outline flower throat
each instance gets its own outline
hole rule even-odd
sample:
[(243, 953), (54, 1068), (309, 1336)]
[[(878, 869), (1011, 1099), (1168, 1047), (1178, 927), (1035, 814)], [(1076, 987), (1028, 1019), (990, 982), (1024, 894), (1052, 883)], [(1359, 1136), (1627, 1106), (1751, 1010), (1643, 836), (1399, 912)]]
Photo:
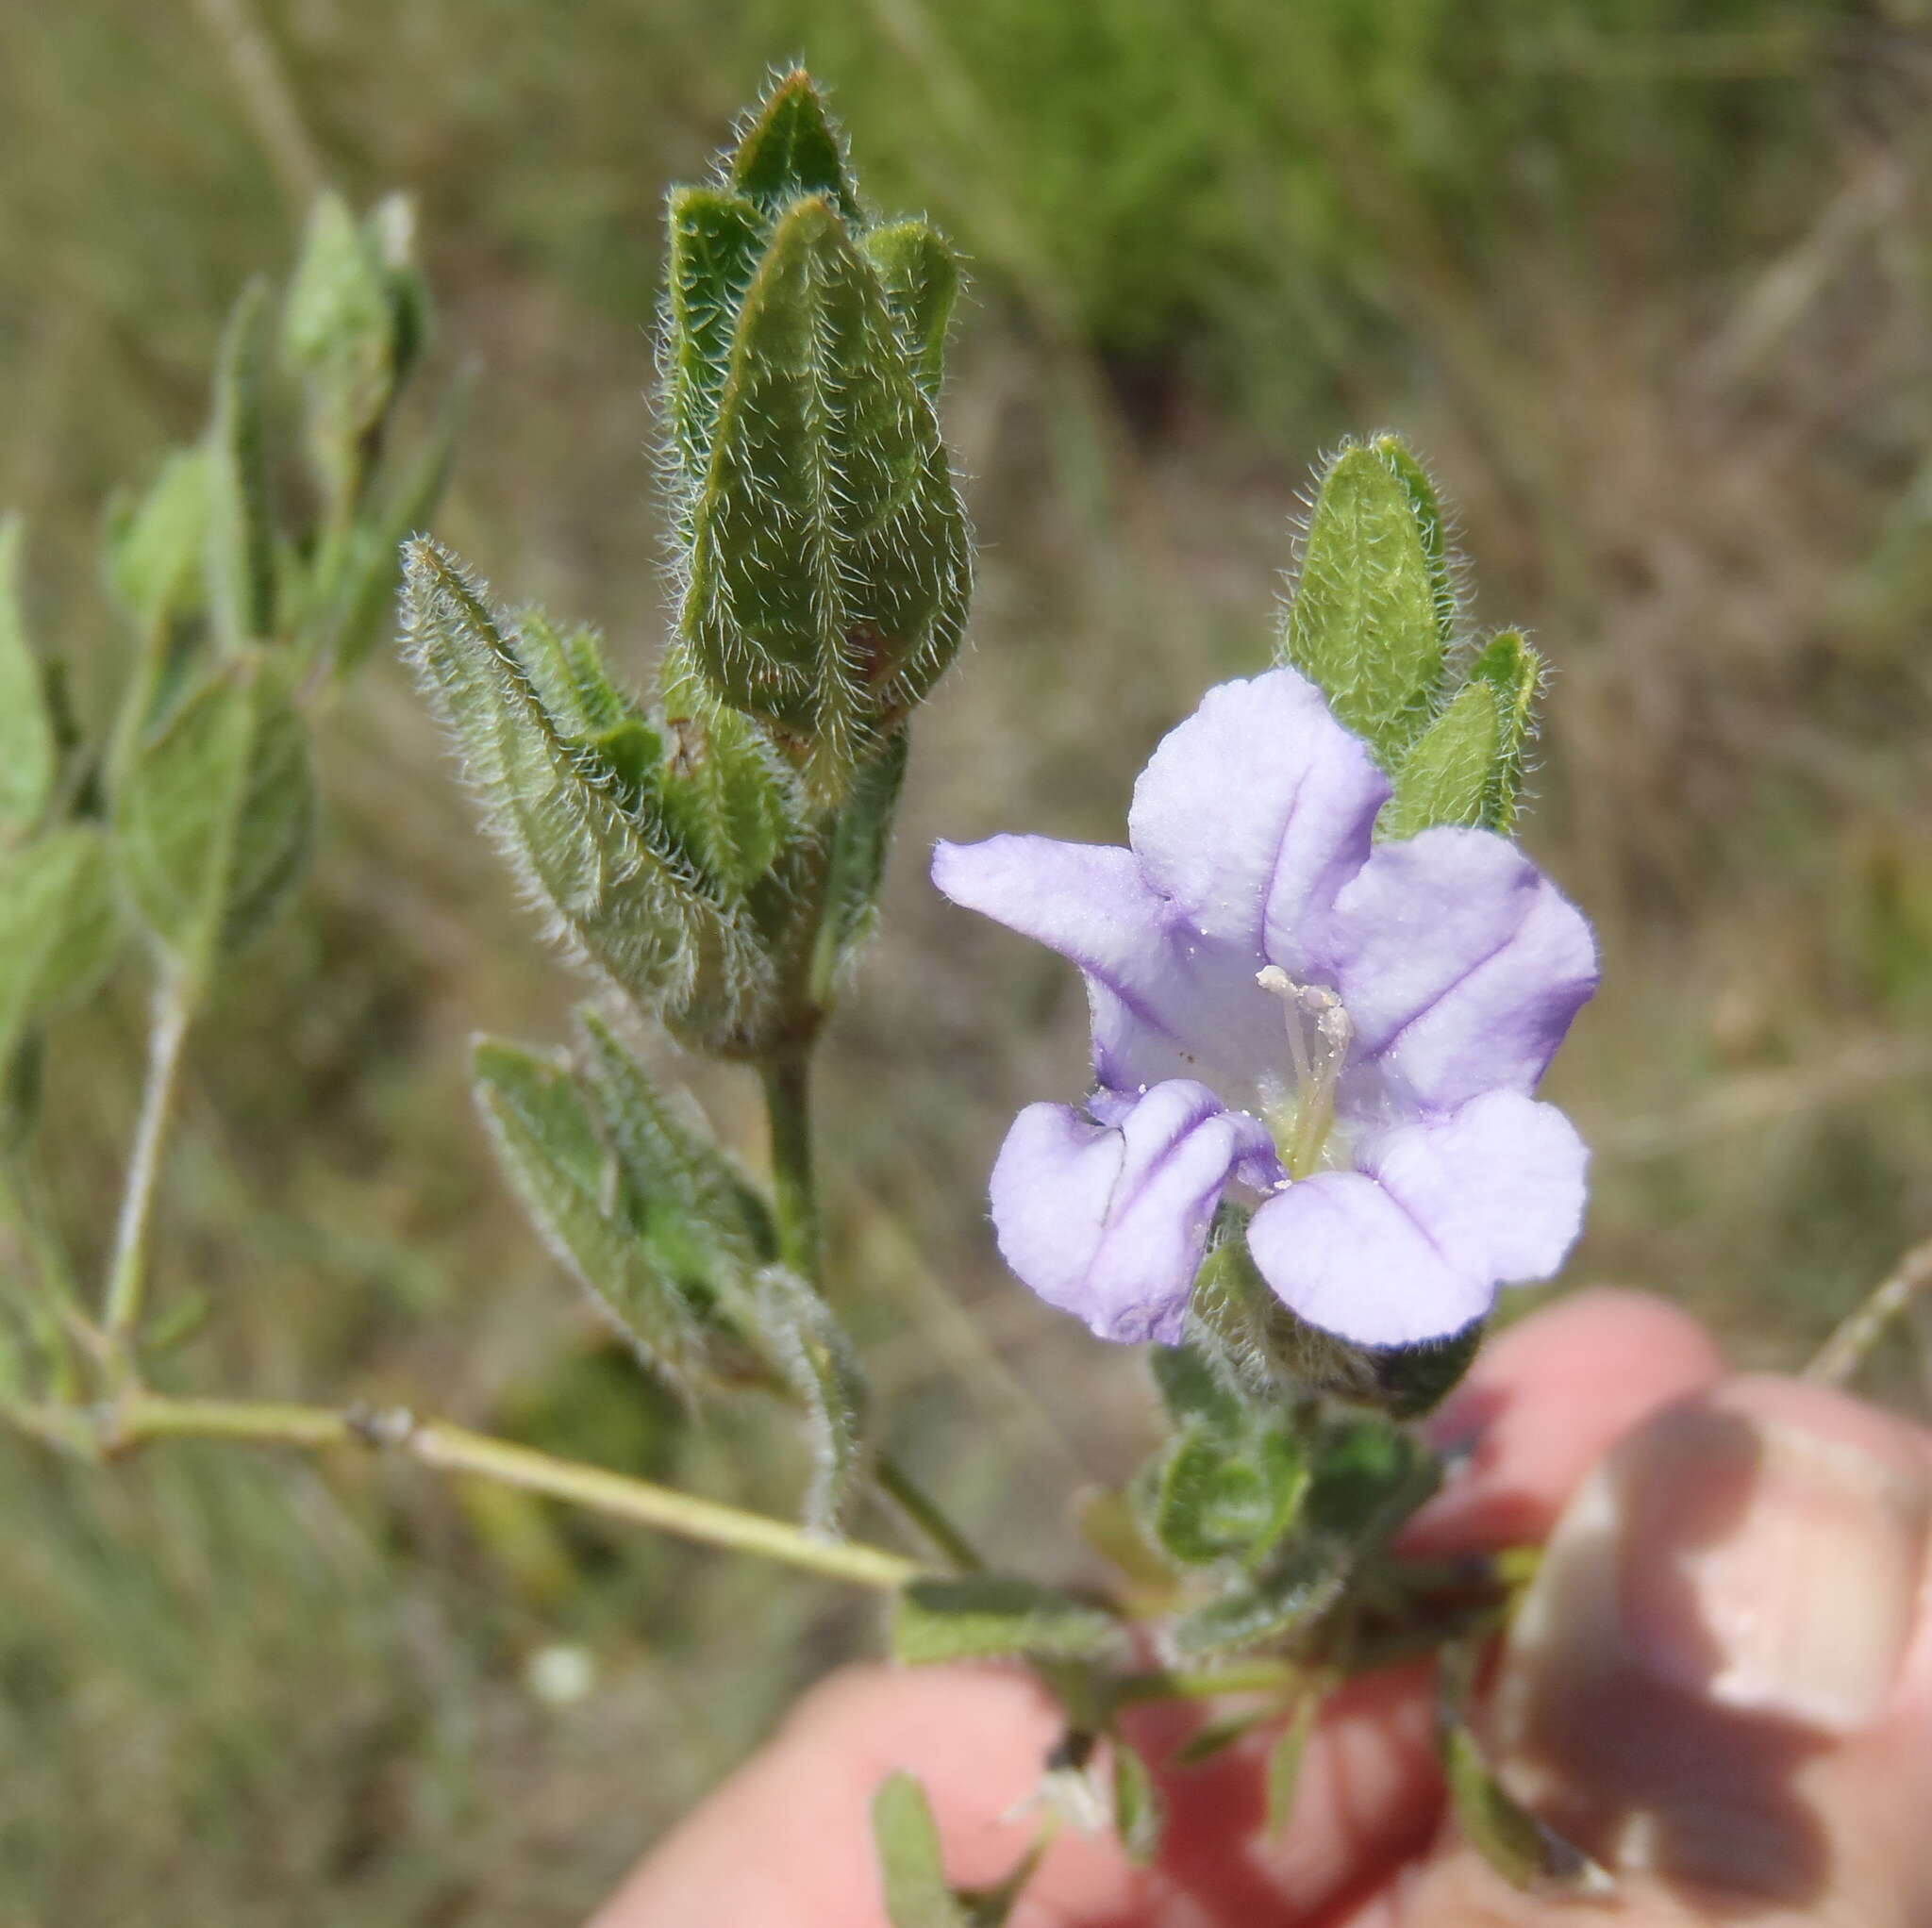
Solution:
[(1281, 1000), (1285, 1007), (1285, 1026), (1294, 1080), (1292, 1091), (1272, 1077), (1263, 1079), (1264, 1116), (1291, 1178), (1304, 1179), (1320, 1168), (1322, 1155), (1334, 1125), (1336, 1090), (1355, 1035), (1353, 1023), (1336, 994), (1319, 986), (1295, 984), (1280, 967), (1270, 964), (1256, 974), (1257, 985)]

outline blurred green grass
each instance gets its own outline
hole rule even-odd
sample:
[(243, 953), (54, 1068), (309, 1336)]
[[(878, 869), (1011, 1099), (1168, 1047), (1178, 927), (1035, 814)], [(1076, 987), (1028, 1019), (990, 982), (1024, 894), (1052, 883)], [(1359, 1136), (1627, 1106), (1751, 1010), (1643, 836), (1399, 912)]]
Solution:
[[(834, 1038), (824, 1088), (833, 1234), (894, 1439), (1004, 1557), (1053, 1561), (1068, 1488), (1124, 1468), (1145, 1435), (1139, 1379), (1002, 1277), (982, 1221), (981, 1176), (1017, 1103), (1078, 1088), (1085, 1025), (1071, 972), (945, 908), (922, 884), (926, 843), (1013, 826), (1110, 839), (1143, 754), (1210, 679), (1257, 665), (1307, 462), (1345, 429), (1395, 424), (1424, 447), (1461, 514), (1484, 623), (1527, 623), (1557, 665), (1530, 840), (1601, 924), (1609, 972), (1555, 1083), (1598, 1149), (1592, 1228), (1570, 1273), (1677, 1294), (1756, 1364), (1797, 1361), (1932, 1222), (1931, 351), (1926, 145), (1932, 22), (1919, 0), (1478, 0), (741, 1), (582, 0), (566, 11), (500, 0), (97, 0), (10, 20), (0, 82), (0, 498), (30, 515), (33, 607), (98, 716), (120, 662), (92, 559), (101, 500), (196, 428), (219, 318), (247, 274), (286, 263), (311, 177), (418, 193), (448, 368), (479, 368), (465, 456), (440, 529), (510, 594), (600, 621), (641, 674), (665, 621), (648, 453), (658, 195), (698, 171), (766, 64), (803, 53), (832, 89), (874, 197), (942, 219), (974, 260), (947, 407), (984, 547), (974, 640), (924, 723), (881, 939)], [(827, 1589), (376, 1466), (313, 1466), (186, 1448), (96, 1476), (0, 1444), (0, 1923), (567, 1922), (828, 1663), (869, 1643), (873, 1609)], [(162, 1370), (179, 1387), (413, 1403), (754, 1504), (788, 1504), (796, 1451), (752, 1416), (685, 1422), (618, 1362), (501, 1195), (461, 1084), (469, 1031), (558, 1037), (573, 989), (527, 932), (402, 675), (389, 665), (329, 727), (330, 839), (301, 911), (233, 981), (197, 1050), (161, 1222), (164, 1298), (207, 1291), (210, 1320)], [(97, 1257), (139, 1079), (141, 986), (128, 982), (58, 1033), (45, 1164), (73, 1242)], [(592, 1691), (562, 1706), (532, 1690), (532, 1658), (561, 1643), (590, 1657)], [(708, 1080), (720, 1125), (752, 1143), (749, 1093)], [(1876, 1373), (1898, 1399), (1924, 1397), (1902, 1345)]]

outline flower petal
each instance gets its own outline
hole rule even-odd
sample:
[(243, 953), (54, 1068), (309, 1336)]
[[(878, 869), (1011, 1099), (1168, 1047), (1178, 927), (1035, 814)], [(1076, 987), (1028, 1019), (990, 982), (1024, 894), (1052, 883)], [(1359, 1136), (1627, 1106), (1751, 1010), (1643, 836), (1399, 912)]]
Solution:
[(1421, 1343), (1448, 1337), (1489, 1310), (1497, 1285), (1547, 1277), (1559, 1267), (1582, 1224), (1588, 1153), (1563, 1113), (1510, 1090), (1479, 1097), (1451, 1117), (1398, 1127), (1363, 1142), (1357, 1153), (1360, 1170), (1319, 1173), (1274, 1196), (1257, 1211), (1247, 1233), (1251, 1255), (1277, 1295), (1303, 1320), (1354, 1342), (1373, 1346)]
[(1324, 936), (1325, 964), (1356, 1027), (1360, 1052), (1399, 1074), (1424, 1107), (1443, 1113), (1491, 1089), (1532, 1089), (1597, 980), (1596, 946), (1586, 920), (1521, 852), (1501, 837), (1474, 828), (1439, 827), (1406, 841), (1380, 845), (1339, 896)]
[(1390, 1192), (1361, 1172), (1327, 1171), (1294, 1183), (1261, 1205), (1248, 1226), (1248, 1244), (1255, 1263), (1276, 1295), (1303, 1321), (1357, 1344), (1377, 1347), (1420, 1343), (1447, 1337), (1487, 1312), (1493, 1299), (1493, 1283), (1448, 1263)]
[(1335, 721), (1318, 689), (1295, 671), (1282, 667), (1248, 681), (1234, 680), (1208, 690), (1195, 712), (1164, 738), (1137, 783), (1129, 821), (1130, 840), (1153, 882), (1171, 896), (1197, 930), (1250, 958), (1249, 971), (1273, 961), (1299, 976), (1310, 938), (1341, 889), (1369, 856), (1374, 821), (1391, 788), (1361, 741)]
[(1101, 1338), (1175, 1342), (1216, 1204), (1234, 1166), (1269, 1148), (1264, 1127), (1244, 1114), (1228, 1112), (1204, 1085), (1174, 1079), (1153, 1088), (1115, 1126), (1094, 1124), (1068, 1106), (1038, 1103), (1020, 1112), (1002, 1148), (991, 1180), (991, 1211), (1002, 1255), (1015, 1273), (1046, 1302), (1078, 1316)]
[(1279, 1013), (1253, 983), (1253, 966), (1205, 944), (1169, 900), (1150, 883), (1131, 850), (1077, 844), (1039, 837), (1006, 835), (970, 845), (939, 842), (932, 863), (932, 879), (944, 895), (1054, 949), (1080, 967), (1086, 978), (1091, 1013), (1096, 1079), (1104, 1086), (1131, 1095), (1176, 1076), (1198, 1075), (1218, 1082), (1246, 1073), (1276, 1039)]
[(1477, 1098), (1448, 1118), (1398, 1127), (1359, 1145), (1356, 1164), (1391, 1195), (1450, 1263), (1503, 1284), (1545, 1279), (1557, 1271), (1581, 1229), (1587, 1197), (1588, 1151), (1568, 1118), (1556, 1107), (1507, 1089)]

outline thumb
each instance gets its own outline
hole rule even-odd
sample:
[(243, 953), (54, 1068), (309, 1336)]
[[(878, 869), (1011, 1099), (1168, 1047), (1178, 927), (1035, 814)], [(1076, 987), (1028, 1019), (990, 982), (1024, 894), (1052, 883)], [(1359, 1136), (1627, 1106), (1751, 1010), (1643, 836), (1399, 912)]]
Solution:
[[(1491, 1741), (1512, 1790), (1617, 1876), (1619, 1899), (1587, 1915), (1606, 1928), (1681, 1928), (1747, 1920), (1757, 1928), (1828, 1923), (1891, 1928), (1932, 1921), (1932, 1620), (1925, 1585), (1932, 1510), (1932, 1440), (1920, 1429), (1813, 1386), (1744, 1379), (1670, 1407), (1621, 1444), (1591, 1477), (1564, 1515), (1508, 1643), (1491, 1706)], [(1574, 1906), (1516, 1896), (1464, 1846), (1452, 1847), (1421, 1876), (1400, 1918), (1413, 1928), (1550, 1928), (1576, 1920)]]

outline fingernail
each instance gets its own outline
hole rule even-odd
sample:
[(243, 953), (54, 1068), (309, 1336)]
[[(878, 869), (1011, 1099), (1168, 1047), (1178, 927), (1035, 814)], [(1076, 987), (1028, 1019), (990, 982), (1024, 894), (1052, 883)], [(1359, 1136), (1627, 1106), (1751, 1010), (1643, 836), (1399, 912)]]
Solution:
[(1681, 1408), (1644, 1430), (1622, 1467), (1615, 1580), (1620, 1628), (1631, 1657), (1655, 1678), (1718, 1704), (1774, 1716), (1835, 1733), (1856, 1731), (1876, 1720), (1891, 1695), (1919, 1614), (1932, 1516), (1932, 1496), (1923, 1463), (1905, 1451), (1884, 1457), (1848, 1439), (1763, 1416), (1708, 1405)]

